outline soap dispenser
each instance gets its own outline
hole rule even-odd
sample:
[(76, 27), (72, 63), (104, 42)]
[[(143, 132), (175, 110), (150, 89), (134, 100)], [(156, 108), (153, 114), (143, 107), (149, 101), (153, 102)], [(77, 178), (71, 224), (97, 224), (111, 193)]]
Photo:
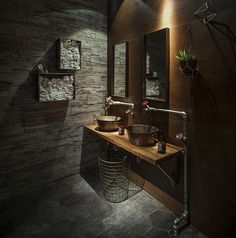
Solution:
[(158, 153), (165, 153), (166, 151), (166, 142), (163, 132), (160, 132), (160, 133), (157, 145), (158, 147)]
[(121, 120), (118, 127), (118, 134), (120, 135), (124, 135), (124, 124), (123, 120)]

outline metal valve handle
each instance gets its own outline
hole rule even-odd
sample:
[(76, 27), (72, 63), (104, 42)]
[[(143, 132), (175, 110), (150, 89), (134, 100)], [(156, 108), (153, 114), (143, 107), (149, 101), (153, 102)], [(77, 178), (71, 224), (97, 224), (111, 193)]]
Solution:
[(182, 140), (184, 137), (183, 133), (177, 133), (176, 136), (177, 141), (178, 140)]

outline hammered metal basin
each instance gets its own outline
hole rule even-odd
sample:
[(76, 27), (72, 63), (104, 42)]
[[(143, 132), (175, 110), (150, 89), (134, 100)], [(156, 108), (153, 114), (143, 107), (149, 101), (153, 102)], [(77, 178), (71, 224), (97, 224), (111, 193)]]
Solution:
[(153, 126), (140, 124), (133, 124), (127, 128), (128, 135), (130, 143), (131, 143), (138, 146), (150, 146), (155, 144), (156, 143), (155, 139), (157, 136), (158, 130), (159, 129)]
[(119, 123), (121, 120), (121, 118), (117, 116), (101, 116), (97, 118), (97, 120), (98, 126), (100, 131), (108, 132), (117, 131), (118, 129)]

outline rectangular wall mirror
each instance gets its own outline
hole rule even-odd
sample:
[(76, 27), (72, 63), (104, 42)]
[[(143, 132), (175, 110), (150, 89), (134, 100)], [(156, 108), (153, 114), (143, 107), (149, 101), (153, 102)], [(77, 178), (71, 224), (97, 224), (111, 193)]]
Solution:
[(128, 46), (127, 42), (123, 42), (123, 43), (118, 44), (113, 47), (113, 60), (114, 64), (113, 79), (113, 84), (112, 95), (114, 96), (123, 97), (127, 97), (128, 87)]
[(168, 101), (169, 85), (169, 30), (170, 29), (166, 28), (161, 30), (144, 35), (145, 49), (145, 72), (144, 93), (144, 97), (147, 99), (162, 101)]

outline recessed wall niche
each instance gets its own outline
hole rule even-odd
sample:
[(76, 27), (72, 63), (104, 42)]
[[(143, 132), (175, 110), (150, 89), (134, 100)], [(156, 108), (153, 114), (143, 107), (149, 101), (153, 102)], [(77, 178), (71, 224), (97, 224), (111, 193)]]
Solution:
[(68, 70), (80, 70), (81, 66), (81, 42), (79, 41), (68, 39), (60, 39), (59, 48), (59, 69)]
[(74, 85), (75, 77), (73, 73), (41, 73), (38, 78), (39, 82), (39, 102), (58, 101), (60, 101), (74, 99), (75, 94)]
[(75, 98), (75, 89), (74, 85), (75, 79), (75, 71), (80, 69), (81, 63), (81, 42), (79, 41), (68, 39), (59, 39), (59, 43), (57, 46), (57, 50), (58, 52), (56, 61), (59, 62), (58, 70), (55, 72), (48, 72), (44, 69), (44, 65), (38, 64), (38, 88), (39, 102), (57, 101), (70, 100)]

